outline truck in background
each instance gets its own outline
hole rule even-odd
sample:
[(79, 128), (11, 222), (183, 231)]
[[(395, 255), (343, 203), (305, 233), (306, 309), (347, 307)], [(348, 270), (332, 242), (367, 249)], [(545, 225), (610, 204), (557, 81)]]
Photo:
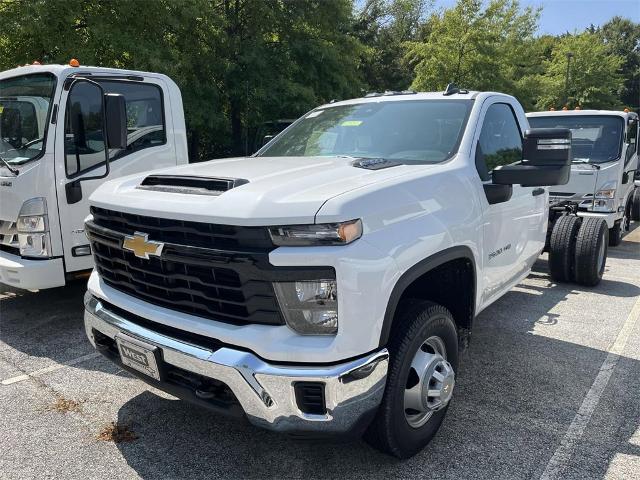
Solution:
[(571, 144), (573, 157), (570, 180), (566, 185), (554, 187), (550, 193), (550, 204), (553, 212), (560, 212), (566, 209), (573, 209), (576, 215), (582, 218), (593, 217), (605, 219), (609, 232), (609, 246), (618, 246), (623, 236), (629, 229), (631, 220), (640, 221), (640, 189), (635, 185), (634, 177), (638, 169), (638, 138), (639, 130), (638, 114), (627, 111), (590, 110), (571, 110), (527, 113), (528, 121), (533, 128), (566, 128), (571, 130), (572, 136)]
[[(188, 162), (187, 143), (181, 93), (173, 81), (164, 74), (81, 66), (73, 59), (69, 65), (31, 65), (0, 72), (0, 282), (18, 288), (34, 290), (62, 286), (70, 278), (88, 275), (93, 265), (90, 246), (84, 232), (84, 220), (89, 212), (88, 197), (101, 183), (114, 178)], [(107, 122), (99, 113), (103, 104), (108, 105), (103, 114), (126, 115), (123, 132), (107, 132)], [(110, 134), (111, 142), (106, 149), (104, 141)]]

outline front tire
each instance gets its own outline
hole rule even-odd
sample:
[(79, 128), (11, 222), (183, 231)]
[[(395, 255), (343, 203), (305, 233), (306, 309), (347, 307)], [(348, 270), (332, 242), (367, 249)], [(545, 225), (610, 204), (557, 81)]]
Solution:
[(410, 305), (396, 320), (395, 329), (389, 343), (390, 361), (384, 397), (375, 417), (364, 436), (367, 442), (382, 452), (401, 458), (411, 457), (427, 445), (439, 429), (447, 410), (455, 384), (455, 374), (458, 364), (458, 339), (455, 323), (450, 312), (440, 305), (425, 300)]
[(603, 275), (607, 257), (608, 235), (609, 231), (606, 223), (603, 219), (594, 217), (585, 217), (580, 228), (576, 241), (575, 260), (575, 281), (581, 285), (590, 286), (596, 286), (601, 280)]

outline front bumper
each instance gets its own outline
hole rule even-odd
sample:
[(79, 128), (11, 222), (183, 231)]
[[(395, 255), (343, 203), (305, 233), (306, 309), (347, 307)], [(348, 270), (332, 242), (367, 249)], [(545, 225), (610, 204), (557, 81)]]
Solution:
[(35, 260), (24, 259), (17, 255), (2, 251), (0, 251), (0, 282), (20, 289), (35, 290), (64, 286), (65, 282), (64, 266), (62, 258)]
[[(388, 352), (384, 349), (357, 359), (334, 365), (277, 365), (268, 363), (252, 353), (227, 346), (201, 346), (197, 340), (188, 341), (153, 329), (153, 323), (114, 309), (88, 294), (85, 300), (85, 327), (88, 338), (95, 347), (113, 361), (119, 363), (118, 355), (105, 346), (119, 334), (128, 336), (159, 348), (160, 369), (181, 371), (180, 378), (196, 375), (199, 383), (213, 381), (221, 388), (230, 390), (232, 401), (224, 403), (213, 397), (208, 402), (197, 389), (186, 387), (184, 383), (176, 384), (167, 374), (160, 382), (127, 368), (132, 373), (150, 384), (177, 396), (228, 414), (243, 412), (252, 424), (271, 430), (291, 433), (322, 434), (344, 434), (362, 428), (380, 403), (384, 392), (388, 363)], [(302, 412), (296, 400), (295, 385), (304, 382), (323, 383), (326, 414), (311, 414)]]

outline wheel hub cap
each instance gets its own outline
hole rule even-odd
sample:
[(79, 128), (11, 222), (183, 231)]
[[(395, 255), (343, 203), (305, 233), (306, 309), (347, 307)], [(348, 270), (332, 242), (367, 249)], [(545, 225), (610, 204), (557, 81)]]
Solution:
[(455, 384), (455, 374), (453, 368), (446, 359), (446, 351), (443, 340), (438, 337), (429, 337), (415, 353), (411, 366), (404, 397), (405, 417), (410, 426), (417, 428), (425, 424), (434, 413), (446, 407), (452, 397)]

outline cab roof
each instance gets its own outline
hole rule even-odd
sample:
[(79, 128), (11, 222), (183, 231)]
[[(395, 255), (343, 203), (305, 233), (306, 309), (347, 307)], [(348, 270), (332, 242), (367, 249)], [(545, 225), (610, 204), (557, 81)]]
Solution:
[(64, 78), (72, 74), (90, 74), (123, 75), (142, 76), (146, 77), (167, 78), (164, 74), (157, 73), (131, 70), (99, 67), (91, 66), (85, 66), (73, 67), (69, 65), (49, 64), (43, 65), (30, 65), (20, 66), (16, 68), (0, 72), (0, 79), (2, 79), (29, 74), (40, 73), (51, 73), (60, 78)]
[(546, 111), (525, 113), (527, 117), (531, 117), (572, 116), (618, 116), (627, 119), (634, 119), (639, 116), (634, 112), (628, 112), (612, 110), (604, 110), (586, 109), (584, 110), (566, 110)]
[(459, 93), (454, 93), (446, 95), (442, 92), (420, 92), (406, 91), (404, 92), (388, 92), (340, 101), (334, 102), (316, 107), (319, 109), (329, 108), (338, 106), (368, 103), (374, 103), (400, 101), (440, 100), (452, 100), (456, 101), (469, 100), (482, 100), (493, 95), (516, 100), (512, 96), (497, 92), (464, 91)]

